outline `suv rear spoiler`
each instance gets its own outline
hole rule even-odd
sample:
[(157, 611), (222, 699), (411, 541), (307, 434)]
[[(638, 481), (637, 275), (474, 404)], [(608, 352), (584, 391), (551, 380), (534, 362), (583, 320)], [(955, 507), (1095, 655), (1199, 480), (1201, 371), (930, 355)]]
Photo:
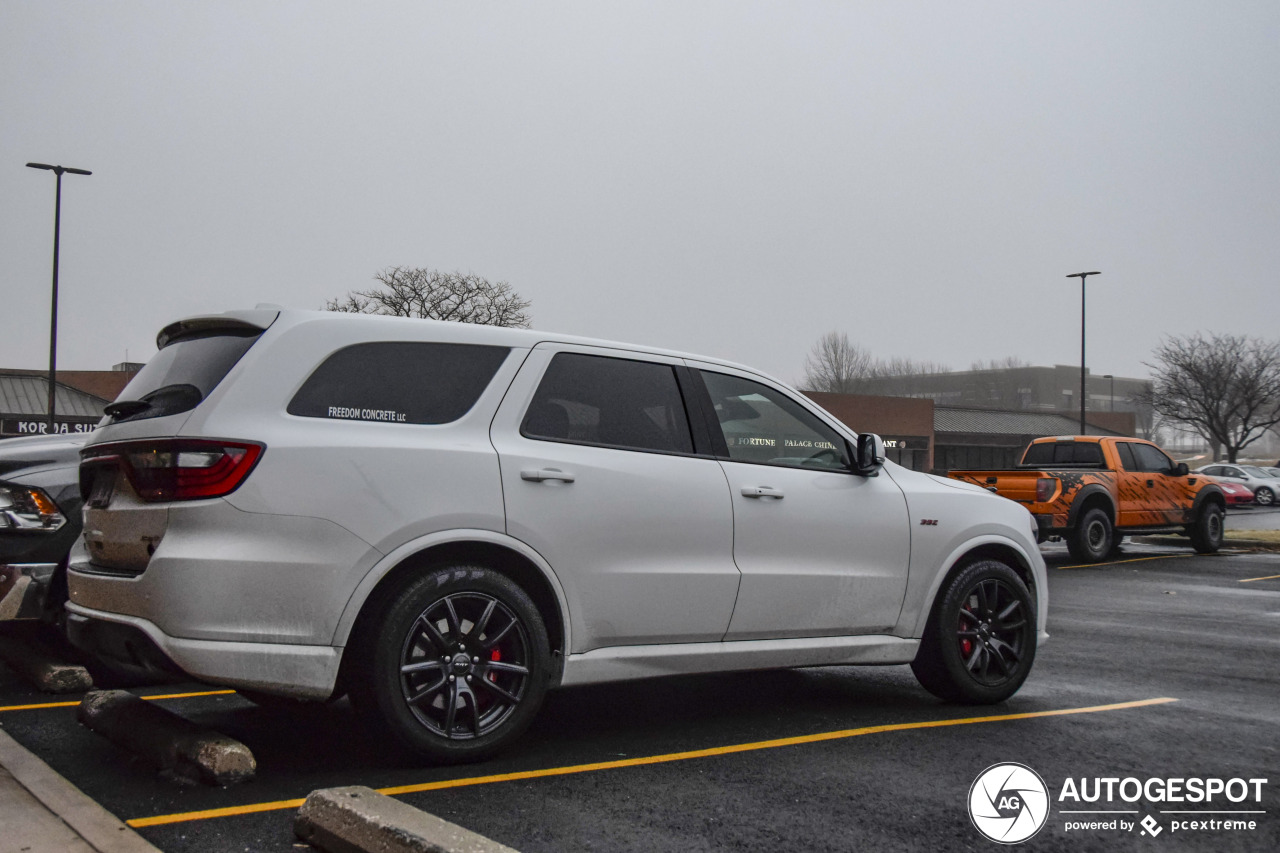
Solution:
[(230, 333), (259, 333), (267, 329), (279, 315), (280, 311), (275, 309), (266, 310), (254, 309), (210, 315), (199, 315), (174, 322), (163, 328), (156, 337), (157, 348), (162, 349), (168, 344), (176, 340), (193, 334), (214, 331), (226, 331)]

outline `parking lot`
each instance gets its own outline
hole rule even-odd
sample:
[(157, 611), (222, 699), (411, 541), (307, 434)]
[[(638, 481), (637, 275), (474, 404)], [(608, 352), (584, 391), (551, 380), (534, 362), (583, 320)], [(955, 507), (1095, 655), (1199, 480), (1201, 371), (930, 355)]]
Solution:
[[(1146, 849), (1267, 850), (1280, 846), (1274, 777), (1280, 764), (1280, 689), (1274, 676), (1280, 621), (1280, 554), (1236, 552), (1201, 558), (1182, 548), (1135, 544), (1104, 565), (1075, 566), (1061, 546), (1045, 545), (1050, 571), (1050, 642), (1042, 646), (1032, 677), (1011, 701), (993, 708), (943, 705), (919, 688), (907, 667), (814, 669), (719, 675), (568, 689), (553, 694), (528, 737), (495, 761), (459, 767), (411, 766), (364, 737), (347, 703), (289, 712), (263, 710), (231, 692), (192, 683), (137, 690), (178, 714), (244, 742), (259, 761), (255, 780), (224, 789), (174, 783), (75, 722), (76, 696), (41, 695), (0, 667), (0, 727), (164, 851), (299, 850), (291, 823), (299, 803), (313, 789), (358, 784), (374, 788), (520, 850), (956, 850), (989, 848), (965, 808), (974, 778), (993, 763), (1018, 762), (1038, 772), (1051, 794), (1048, 821), (1027, 847), (1048, 850), (1102, 849), (1118, 843)], [(1074, 803), (1060, 798), (1065, 781), (1132, 778), (1266, 779), (1260, 802), (1164, 803)], [(1179, 829), (1173, 821), (1238, 818), (1255, 821), (1252, 830)], [(1084, 817), (1105, 826), (1084, 831), (1066, 828)], [(1138, 822), (1149, 815), (1157, 822), (1154, 838)], [(1174, 811), (1241, 813), (1186, 815)]]

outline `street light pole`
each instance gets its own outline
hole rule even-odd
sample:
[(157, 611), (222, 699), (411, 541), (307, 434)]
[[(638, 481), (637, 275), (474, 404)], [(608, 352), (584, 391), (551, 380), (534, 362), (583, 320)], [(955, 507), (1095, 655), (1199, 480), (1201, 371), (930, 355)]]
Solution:
[(1081, 354), (1080, 377), (1080, 434), (1087, 434), (1086, 417), (1086, 339), (1085, 332), (1086, 282), (1088, 276), (1100, 274), (1097, 270), (1067, 275), (1068, 278), (1077, 277), (1081, 279)]
[(59, 261), (61, 180), (64, 173), (83, 175), (92, 175), (90, 171), (69, 167), (57, 166), (39, 163), (26, 163), (31, 168), (53, 171), (56, 177), (55, 223), (53, 259), (50, 348), (48, 402), (48, 427), (50, 435), (55, 432), (56, 353)]

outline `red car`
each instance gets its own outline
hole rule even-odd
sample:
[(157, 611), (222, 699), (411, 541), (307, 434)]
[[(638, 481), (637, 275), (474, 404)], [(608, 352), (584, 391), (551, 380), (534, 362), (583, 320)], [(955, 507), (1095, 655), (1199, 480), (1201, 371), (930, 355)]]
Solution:
[(1253, 503), (1255, 499), (1254, 493), (1247, 487), (1227, 479), (1208, 476), (1206, 478), (1217, 484), (1221, 489), (1229, 507)]

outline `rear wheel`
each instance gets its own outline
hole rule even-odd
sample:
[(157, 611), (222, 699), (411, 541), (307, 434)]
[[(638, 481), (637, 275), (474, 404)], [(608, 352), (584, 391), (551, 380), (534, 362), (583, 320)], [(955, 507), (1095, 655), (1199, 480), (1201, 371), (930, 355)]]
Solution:
[(520, 735), (536, 715), (548, 685), (551, 657), (544, 622), (530, 597), (512, 580), (484, 566), (459, 566), (440, 569), (409, 580), (391, 594), (356, 640), (351, 696), (358, 712), (375, 733), (386, 733), (400, 746), (432, 760), (446, 763), (479, 760), (494, 754)]
[(1097, 562), (1105, 558), (1112, 548), (1113, 530), (1109, 515), (1105, 510), (1095, 507), (1084, 512), (1078, 522), (1076, 528), (1068, 539), (1068, 550), (1073, 558), (1085, 562)]
[(1224, 536), (1223, 511), (1217, 504), (1209, 504), (1204, 507), (1196, 521), (1191, 527), (1189, 533), (1193, 548), (1199, 553), (1214, 553), (1220, 549)]
[(1035, 604), (1022, 579), (1007, 565), (990, 559), (966, 566), (946, 584), (926, 629), (916, 658), (911, 665), (920, 685), (943, 700), (972, 704), (987, 704), (1001, 702), (1016, 692), (1029, 674), (1035, 657), (1037, 640)]
[(1263, 486), (1259, 488), (1255, 494), (1255, 500), (1257, 504), (1264, 506), (1271, 506), (1275, 501), (1275, 495), (1271, 488)]

